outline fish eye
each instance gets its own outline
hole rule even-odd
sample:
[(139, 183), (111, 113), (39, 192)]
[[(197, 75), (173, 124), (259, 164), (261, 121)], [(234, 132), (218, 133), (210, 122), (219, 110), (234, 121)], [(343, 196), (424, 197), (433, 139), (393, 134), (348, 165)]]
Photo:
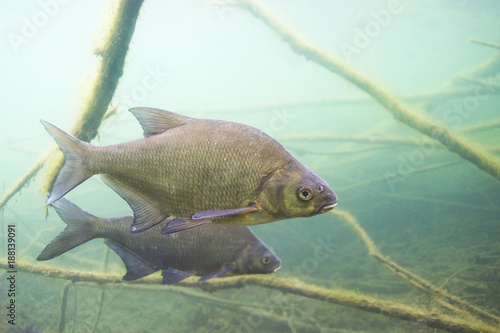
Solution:
[(298, 195), (301, 200), (306, 201), (311, 200), (313, 197), (313, 193), (312, 188), (308, 186), (303, 186), (305, 187), (301, 187), (298, 192)]
[(262, 263), (266, 265), (270, 263), (271, 261), (272, 260), (268, 257), (264, 257), (263, 259), (262, 257)]

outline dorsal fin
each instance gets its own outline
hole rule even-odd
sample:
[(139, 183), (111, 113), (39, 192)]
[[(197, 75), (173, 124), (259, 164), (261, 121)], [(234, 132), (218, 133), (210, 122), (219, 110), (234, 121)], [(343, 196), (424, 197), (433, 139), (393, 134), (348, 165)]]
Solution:
[(184, 124), (193, 118), (184, 116), (168, 111), (154, 108), (136, 107), (128, 110), (137, 118), (143, 129), (145, 137), (160, 134), (170, 129)]

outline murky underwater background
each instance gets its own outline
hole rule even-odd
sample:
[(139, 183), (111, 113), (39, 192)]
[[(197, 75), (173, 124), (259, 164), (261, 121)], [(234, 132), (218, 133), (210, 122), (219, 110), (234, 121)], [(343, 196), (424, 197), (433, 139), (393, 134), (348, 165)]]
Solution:
[[(326, 180), (339, 196), (338, 208), (353, 215), (385, 256), (439, 287), (495, 315), (500, 315), (500, 182), (423, 135), (401, 123), (360, 89), (294, 52), (271, 29), (244, 9), (201, 0), (145, 1), (142, 8), (121, 79), (113, 101), (119, 111), (104, 123), (94, 144), (105, 145), (141, 138), (142, 129), (127, 109), (133, 106), (159, 107), (190, 116), (230, 120), (254, 126), (277, 138), (299, 159)], [(433, 120), (499, 157), (500, 153), (500, 55), (497, 49), (469, 42), (470, 38), (499, 44), (500, 4), (495, 1), (299, 1), (260, 1), (293, 30), (388, 89), (392, 95)], [(6, 273), (0, 272), (1, 331), (58, 332), (259, 332), (437, 332), (426, 325), (282, 293), (278, 303), (270, 290), (251, 286), (208, 293), (198, 289), (175, 287), (162, 290), (75, 282), (63, 293), (67, 281), (19, 272), (17, 283), (17, 328), (9, 326), (4, 311), (8, 302)], [(2, 193), (7, 193), (55, 143), (38, 122), (42, 118), (65, 130), (71, 130), (99, 58), (94, 54), (113, 1), (70, 1), (44, 0), (3, 3), (0, 18), (2, 55), (0, 89), (2, 100), (0, 141)], [(345, 290), (443, 312), (434, 299), (401, 279), (368, 254), (365, 244), (347, 223), (331, 213), (310, 218), (287, 220), (251, 228), (284, 261), (275, 278), (296, 278), (311, 284)], [(0, 260), (7, 260), (6, 231), (8, 224), (16, 224), (17, 261), (37, 265), (36, 256), (66, 226), (51, 208), (46, 220), (42, 171), (0, 214), (1, 237)], [(70, 270), (126, 274), (121, 260), (106, 248), (102, 240), (94, 240), (45, 264)], [(93, 177), (66, 196), (93, 215), (107, 217), (131, 214), (128, 205), (97, 178)], [(318, 256), (318, 247), (328, 245), (327, 255)]]

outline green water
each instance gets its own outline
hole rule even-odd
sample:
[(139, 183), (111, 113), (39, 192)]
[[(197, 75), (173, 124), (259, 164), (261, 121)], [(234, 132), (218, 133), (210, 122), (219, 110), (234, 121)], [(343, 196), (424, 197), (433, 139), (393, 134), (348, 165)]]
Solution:
[[(156, 107), (196, 117), (230, 120), (254, 126), (275, 137), (299, 159), (326, 180), (339, 196), (338, 209), (353, 215), (384, 256), (439, 287), (492, 314), (500, 316), (500, 181), (418, 132), (395, 120), (390, 113), (357, 87), (293, 51), (274, 31), (241, 7), (227, 7), (200, 0), (178, 1), (144, 1), (124, 70), (113, 100), (118, 113), (103, 124), (93, 145), (106, 145), (141, 138), (142, 129), (127, 109), (134, 106)], [(296, 32), (388, 90), (389, 94), (424, 116), (500, 159), (500, 64), (500, 50), (468, 41), (472, 39), (499, 44), (500, 6), (496, 1), (421, 1), (417, 3), (382, 1), (303, 1), (292, 4), (277, 0), (261, 2)], [(15, 297), (9, 296), (9, 272), (0, 270), (0, 332), (58, 332), (150, 332), (437, 332), (423, 321), (412, 322), (254, 286), (208, 293), (194, 288), (141, 288), (134, 284), (99, 284), (66, 281), (23, 272), (16, 273)], [(67, 131), (71, 129), (83, 103), (99, 59), (94, 53), (109, 15), (109, 2), (44, 0), (1, 4), (0, 18), (2, 56), (0, 88), (3, 105), (0, 120), (1, 182), (3, 197), (55, 143), (39, 123), (40, 117)], [(345, 290), (470, 320), (463, 313), (457, 314), (440, 306), (435, 298), (407, 283), (369, 255), (364, 243), (347, 223), (331, 213), (310, 218), (280, 221), (251, 228), (283, 260), (282, 268), (273, 275), (277, 278), (292, 278), (334, 290)], [(0, 212), (0, 261), (7, 260), (8, 225), (15, 225), (16, 263), (29, 263), (41, 268), (35, 257), (65, 226), (51, 208), (45, 217), (43, 171)], [(106, 248), (102, 240), (94, 240), (46, 263), (50, 267), (93, 273), (126, 274), (121, 260)], [(129, 206), (95, 176), (69, 193), (66, 197), (94, 215), (107, 217), (131, 214)], [(7, 308), (13, 298), (16, 306), (15, 326), (8, 323)], [(322, 244), (328, 244), (330, 251), (318, 253)]]

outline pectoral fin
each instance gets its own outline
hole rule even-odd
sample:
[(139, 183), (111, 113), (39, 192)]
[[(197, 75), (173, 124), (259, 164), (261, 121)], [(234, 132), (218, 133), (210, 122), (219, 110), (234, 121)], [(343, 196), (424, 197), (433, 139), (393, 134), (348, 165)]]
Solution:
[(127, 274), (123, 276), (123, 280), (127, 281), (134, 280), (144, 277), (153, 273), (159, 270), (155, 268), (131, 251), (119, 244), (111, 240), (107, 239), (105, 242), (105, 244), (118, 254), (123, 261), (125, 265), (127, 270)]
[(162, 272), (163, 279), (161, 284), (166, 285), (173, 284), (180, 281), (192, 276), (192, 274), (187, 272), (182, 271), (170, 268), (167, 269), (163, 271)]
[(210, 210), (204, 211), (197, 213), (191, 217), (179, 217), (172, 220), (166, 225), (162, 231), (163, 234), (169, 234), (188, 229), (198, 226), (207, 222), (208, 219), (222, 217), (253, 213), (258, 211), (258, 207), (253, 204), (246, 207), (234, 209), (222, 210)]
[(142, 232), (164, 221), (172, 218), (168, 216), (153, 206), (141, 196), (128, 188), (128, 187), (112, 177), (105, 175), (101, 175), (102, 180), (128, 203), (134, 213), (134, 221), (131, 227), (131, 233), (133, 234)]
[(220, 210), (210, 210), (199, 212), (192, 216), (192, 219), (195, 220), (222, 217), (227, 216), (231, 216), (240, 214), (244, 214), (253, 213), (258, 211), (258, 209), (256, 205), (249, 205), (249, 206), (241, 208), (234, 209)]
[(232, 266), (227, 266), (221, 271), (217, 272), (213, 274), (207, 275), (200, 278), (197, 282), (200, 283), (207, 281), (207, 280), (221, 276), (226, 273), (234, 269), (234, 267)]

